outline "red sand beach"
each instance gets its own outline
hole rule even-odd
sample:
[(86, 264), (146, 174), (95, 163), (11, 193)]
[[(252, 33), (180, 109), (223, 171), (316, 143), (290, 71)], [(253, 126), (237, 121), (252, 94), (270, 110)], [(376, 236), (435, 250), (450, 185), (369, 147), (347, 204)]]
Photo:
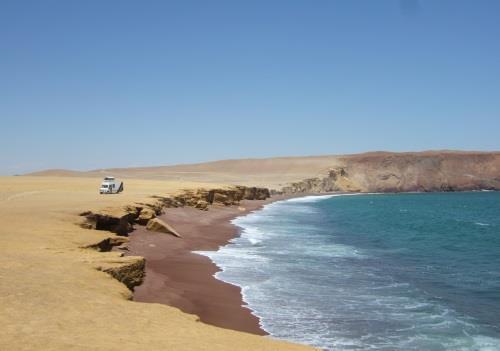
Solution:
[(131, 234), (128, 254), (144, 256), (146, 260), (146, 277), (143, 284), (135, 288), (134, 301), (165, 304), (176, 307), (187, 313), (196, 314), (203, 322), (217, 326), (266, 336), (265, 331), (260, 328), (259, 321), (244, 304), (240, 288), (216, 279), (214, 275), (219, 269), (209, 258), (192, 253), (192, 251), (216, 250), (238, 234), (238, 228), (230, 223), (233, 218), (255, 210), (267, 203), (282, 199), (277, 197), (263, 201), (242, 201), (240, 206), (223, 207), (211, 206), (207, 212), (189, 207), (179, 208), (168, 208), (161, 218), (174, 227), (183, 237), (179, 238), (166, 234), (148, 232), (144, 227), (140, 227)]

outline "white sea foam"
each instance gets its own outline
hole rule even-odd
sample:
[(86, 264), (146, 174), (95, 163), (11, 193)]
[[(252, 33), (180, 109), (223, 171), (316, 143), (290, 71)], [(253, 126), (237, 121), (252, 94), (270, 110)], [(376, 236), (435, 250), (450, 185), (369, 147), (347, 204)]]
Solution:
[(324, 200), (336, 197), (351, 196), (375, 195), (381, 193), (339, 193), (339, 194), (317, 195), (313, 195), (283, 200), (283, 202), (296, 203), (310, 203)]
[(472, 336), (467, 336), (450, 339), (444, 343), (447, 350), (462, 351), (496, 351), (500, 350), (500, 339), (482, 335)]
[[(224, 265), (239, 266), (244, 267), (247, 263), (264, 262), (268, 262), (269, 259), (260, 255), (256, 254), (249, 250), (236, 250), (230, 247), (229, 247), (216, 251), (193, 251), (193, 253), (209, 257), (210, 259), (215, 261), (216, 264), (221, 266), (220, 268), (224, 269)], [(243, 262), (245, 261), (252, 261), (250, 262)], [(236, 258), (239, 260), (234, 260)]]
[(264, 234), (260, 229), (255, 226), (245, 226), (240, 236), (242, 238), (247, 240), (253, 245), (255, 245), (261, 243), (265, 236), (265, 232)]
[[(378, 256), (404, 252), (401, 248), (364, 251), (358, 248), (325, 240), (325, 235), (330, 235), (330, 229), (313, 225), (322, 221), (322, 214), (316, 202), (339, 196), (353, 196), (342, 194), (331, 194), (285, 200), (267, 205), (261, 210), (234, 219), (233, 223), (241, 228), (241, 235), (216, 252), (196, 252), (211, 258), (222, 270), (215, 275), (218, 279), (241, 287), (244, 300), (260, 320), (261, 327), (275, 337), (311, 345), (327, 350), (464, 350), (485, 351), (500, 350), (500, 340), (485, 335), (472, 320), (436, 300), (429, 299), (414, 286), (406, 281), (399, 281), (386, 275), (384, 270), (379, 268)], [(478, 221), (476, 225), (487, 224)]]
[(295, 198), (284, 200), (284, 202), (293, 203), (310, 203), (324, 200), (338, 196), (340, 196), (340, 194), (332, 194), (328, 195), (314, 195), (302, 197)]
[[(478, 350), (483, 351), (496, 351), (500, 350), (500, 339), (486, 336), (478, 335), (480, 336), (476, 336), (472, 337), (474, 347), (470, 348), (468, 349), (470, 350), (474, 350), (476, 346)], [(465, 347), (463, 350), (465, 351)]]
[(303, 253), (317, 258), (320, 257), (353, 258), (361, 258), (365, 257), (361, 250), (355, 248), (351, 246), (340, 244), (324, 244), (320, 246), (311, 246), (305, 247)]

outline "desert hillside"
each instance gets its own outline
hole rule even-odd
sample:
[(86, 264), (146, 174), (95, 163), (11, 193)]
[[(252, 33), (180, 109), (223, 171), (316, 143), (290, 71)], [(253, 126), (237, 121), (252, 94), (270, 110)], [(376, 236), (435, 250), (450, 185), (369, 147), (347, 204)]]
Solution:
[(280, 191), (284, 187), (292, 192), (303, 191), (321, 192), (328, 191), (422, 191), (493, 189), (500, 189), (500, 152), (431, 151), (402, 153), (382, 152), (375, 152), (351, 155), (300, 157), (291, 157), (259, 159), (228, 160), (194, 164), (152, 167), (107, 169), (79, 172), (64, 170), (49, 170), (31, 174), (39, 176), (61, 176), (100, 177), (110, 174), (123, 178), (132, 178), (181, 181), (199, 181), (213, 183), (237, 184), (269, 187)]
[(318, 175), (330, 167), (337, 164), (338, 156), (315, 156), (313, 157), (291, 157), (260, 159), (249, 159), (225, 160), (193, 164), (186, 164), (166, 166), (100, 169), (83, 172), (59, 169), (42, 171), (29, 174), (36, 176), (48, 176), (103, 177), (110, 174), (120, 178), (134, 178), (147, 179), (204, 182), (261, 186), (270, 186), (277, 189), (291, 182)]

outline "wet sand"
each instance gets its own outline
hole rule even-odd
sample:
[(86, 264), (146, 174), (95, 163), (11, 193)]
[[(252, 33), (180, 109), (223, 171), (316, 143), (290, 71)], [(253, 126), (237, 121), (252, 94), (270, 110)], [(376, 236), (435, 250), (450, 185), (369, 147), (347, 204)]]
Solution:
[(259, 321), (243, 303), (240, 287), (215, 279), (214, 274), (220, 269), (207, 257), (195, 254), (191, 251), (201, 251), (216, 250), (238, 234), (238, 228), (230, 223), (230, 220), (260, 208), (265, 204), (283, 199), (283, 196), (261, 201), (242, 201), (240, 206), (223, 207), (211, 206), (207, 212), (188, 207), (166, 209), (165, 214), (159, 217), (175, 228), (183, 237), (178, 238), (165, 234), (149, 232), (143, 227), (139, 227), (130, 235), (129, 254), (143, 256), (146, 260), (146, 277), (143, 284), (135, 288), (134, 300), (139, 302), (160, 303), (176, 307), (187, 313), (196, 314), (202, 322), (225, 328), (261, 335), (266, 335), (265, 331), (260, 328)]

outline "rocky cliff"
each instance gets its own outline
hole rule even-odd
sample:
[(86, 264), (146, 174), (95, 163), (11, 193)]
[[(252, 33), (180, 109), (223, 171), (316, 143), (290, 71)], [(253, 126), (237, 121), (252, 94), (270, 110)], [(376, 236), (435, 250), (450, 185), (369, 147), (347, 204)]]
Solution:
[(348, 192), (399, 192), (418, 191), (422, 192), (441, 191), (459, 191), (487, 189), (492, 190), (500, 190), (500, 153), (466, 152), (439, 152), (408, 153), (393, 153), (379, 152), (339, 157), (336, 165), (323, 172), (320, 176), (314, 177), (291, 183), (281, 190), (285, 193), (299, 193), (304, 192), (317, 193), (337, 191)]
[[(174, 196), (156, 196), (146, 203), (134, 203), (123, 207), (106, 209), (97, 211), (86, 211), (80, 214), (83, 220), (79, 224), (81, 228), (106, 231), (114, 234), (86, 247), (102, 252), (107, 252), (116, 248), (120, 250), (127, 250), (128, 234), (133, 231), (135, 225), (146, 225), (149, 230), (171, 234), (177, 237), (182, 236), (167, 224), (156, 218), (167, 208), (189, 206), (204, 210), (208, 210), (209, 205), (220, 206), (238, 205), (243, 200), (264, 200), (270, 197), (270, 191), (266, 188), (239, 186), (225, 188), (186, 190)], [(144, 276), (144, 268), (145, 262), (143, 258), (129, 256), (115, 261), (107, 261), (97, 266), (97, 269), (106, 272), (123, 283), (131, 290), (136, 286), (142, 283)]]

